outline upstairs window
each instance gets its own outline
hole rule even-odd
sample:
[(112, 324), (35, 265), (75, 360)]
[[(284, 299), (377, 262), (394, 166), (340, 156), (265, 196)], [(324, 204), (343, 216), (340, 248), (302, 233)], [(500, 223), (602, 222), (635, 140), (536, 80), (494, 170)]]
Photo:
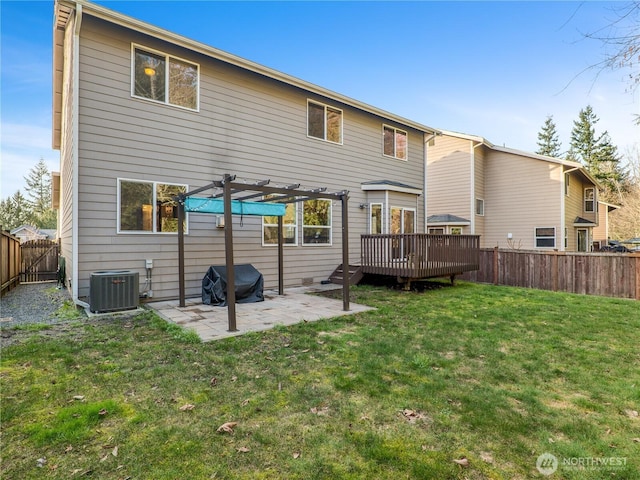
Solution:
[(595, 188), (584, 188), (584, 212), (595, 212)]
[[(173, 197), (181, 193), (186, 193), (187, 185), (167, 184), (163, 183), (131, 180), (118, 180), (118, 233), (162, 233), (166, 232), (175, 233), (178, 229), (178, 207)], [(186, 230), (186, 218), (185, 220), (185, 232)]]
[(407, 160), (407, 148), (408, 144), (407, 139), (407, 132), (389, 126), (383, 125), (383, 151), (384, 155), (404, 160)]
[(480, 216), (484, 216), (484, 200), (479, 198), (476, 198), (475, 205), (475, 211), (476, 215)]
[(303, 207), (303, 245), (310, 245), (319, 244), (330, 245), (332, 241), (332, 234), (331, 230), (332, 220), (331, 216), (332, 210), (332, 204), (331, 200), (317, 199), (305, 201)]
[(342, 144), (342, 111), (332, 107), (310, 101), (308, 101), (308, 136), (335, 143)]
[(133, 56), (132, 95), (138, 97), (193, 110), (198, 110), (199, 65), (162, 53), (133, 46)]

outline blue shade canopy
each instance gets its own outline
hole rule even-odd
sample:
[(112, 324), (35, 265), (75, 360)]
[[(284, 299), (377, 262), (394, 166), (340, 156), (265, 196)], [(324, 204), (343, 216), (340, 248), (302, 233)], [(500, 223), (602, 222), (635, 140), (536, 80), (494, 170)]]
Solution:
[[(272, 216), (285, 216), (286, 205), (281, 203), (256, 202), (232, 200), (231, 205), (232, 214), (241, 215)], [(194, 197), (187, 197), (185, 200), (185, 211), (190, 212), (220, 214), (224, 213), (224, 204), (223, 200), (218, 198)]]

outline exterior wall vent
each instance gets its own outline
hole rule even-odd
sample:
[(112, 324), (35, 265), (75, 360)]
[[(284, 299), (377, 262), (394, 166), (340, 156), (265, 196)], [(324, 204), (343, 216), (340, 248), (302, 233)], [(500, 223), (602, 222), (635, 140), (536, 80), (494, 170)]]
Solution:
[(139, 276), (138, 272), (120, 270), (118, 271), (100, 271), (91, 273), (90, 280), (90, 311), (96, 313), (132, 309), (137, 308), (139, 303)]

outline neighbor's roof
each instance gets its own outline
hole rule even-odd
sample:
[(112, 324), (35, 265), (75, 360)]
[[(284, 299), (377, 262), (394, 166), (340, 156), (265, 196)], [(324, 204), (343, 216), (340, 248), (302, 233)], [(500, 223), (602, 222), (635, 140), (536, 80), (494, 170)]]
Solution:
[(581, 163), (555, 157), (548, 156), (507, 147), (503, 146), (501, 147), (494, 144), (483, 137), (445, 130), (440, 130), (443, 135), (464, 139), (484, 145), (492, 150), (530, 158), (543, 161), (562, 165), (571, 169), (579, 170), (587, 180), (591, 182), (599, 188), (603, 188), (598, 182), (585, 168)]
[[(360, 110), (426, 133), (439, 133), (439, 130), (394, 114), (289, 75), (172, 32), (103, 7), (85, 0), (56, 0), (55, 9), (54, 38), (54, 104), (53, 108), (54, 117), (61, 114), (62, 90), (62, 72), (60, 68), (64, 54), (61, 40), (56, 41), (56, 31), (63, 32), (74, 10), (81, 11), (83, 15), (89, 15), (163, 40), (173, 44), (244, 69), (341, 103)], [(56, 142), (55, 135), (61, 135), (54, 118), (54, 145)]]

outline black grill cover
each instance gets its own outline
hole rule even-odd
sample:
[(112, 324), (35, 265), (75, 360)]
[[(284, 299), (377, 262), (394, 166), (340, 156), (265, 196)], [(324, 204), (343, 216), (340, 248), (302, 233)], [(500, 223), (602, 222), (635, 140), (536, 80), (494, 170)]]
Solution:
[[(250, 264), (234, 265), (236, 303), (251, 303), (264, 301), (263, 290), (263, 275)], [(203, 304), (218, 306), (227, 306), (227, 271), (226, 266), (210, 266), (202, 281), (202, 300)]]

